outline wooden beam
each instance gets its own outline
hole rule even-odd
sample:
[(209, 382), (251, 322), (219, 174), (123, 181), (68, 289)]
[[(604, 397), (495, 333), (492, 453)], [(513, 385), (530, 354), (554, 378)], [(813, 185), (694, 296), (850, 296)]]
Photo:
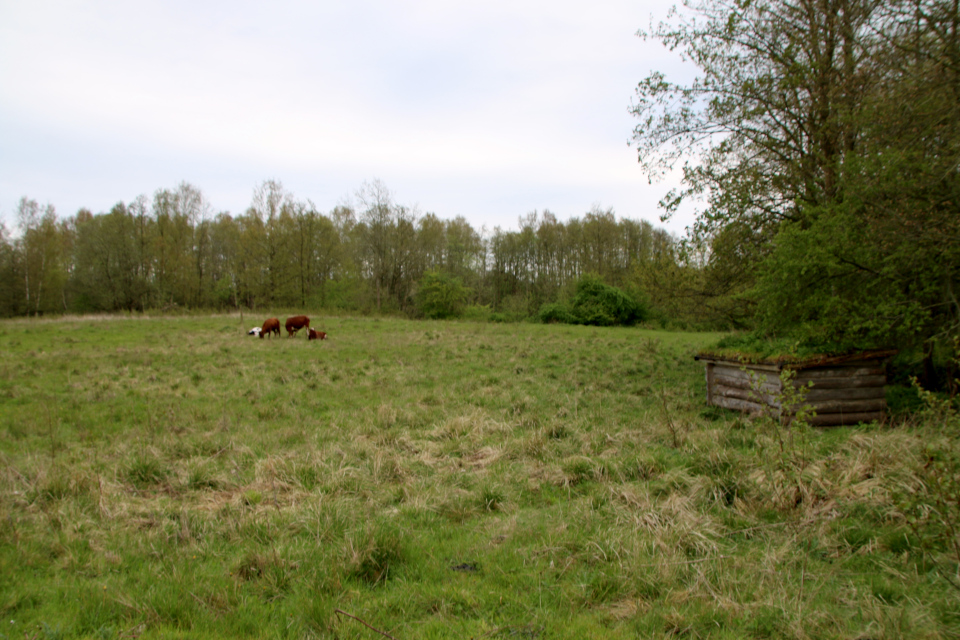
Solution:
[(746, 389), (724, 386), (726, 385), (716, 384), (714, 390), (714, 397), (723, 397), (740, 399), (756, 403), (761, 403), (774, 406), (777, 401), (774, 395), (763, 393), (759, 393), (751, 389)]
[(798, 370), (796, 379), (821, 378), (851, 377), (866, 376), (876, 376), (880, 375), (885, 376), (885, 372), (882, 366), (863, 366), (859, 367), (845, 366), (834, 367), (803, 369)]
[(857, 424), (861, 422), (869, 422), (882, 420), (885, 416), (885, 412), (862, 412), (860, 413), (834, 413), (818, 415), (810, 418), (808, 422), (814, 426), (832, 426)]
[(806, 403), (818, 414), (842, 413), (857, 413), (883, 411), (886, 407), (886, 400), (882, 398), (876, 399), (846, 401), (840, 400), (813, 402)]
[(860, 400), (881, 398), (885, 398), (885, 392), (883, 387), (873, 387), (849, 389), (818, 389), (815, 387), (807, 392), (805, 397), (807, 401), (812, 402), (823, 400)]
[(754, 402), (731, 398), (716, 396), (714, 399), (714, 405), (729, 409), (747, 412), (749, 413), (776, 412), (773, 408), (763, 406)]
[(812, 381), (815, 389), (829, 389), (883, 387), (886, 383), (886, 376), (882, 375), (868, 375), (870, 376), (846, 377), (833, 377), (809, 378), (798, 376), (793, 382), (794, 386), (803, 386)]

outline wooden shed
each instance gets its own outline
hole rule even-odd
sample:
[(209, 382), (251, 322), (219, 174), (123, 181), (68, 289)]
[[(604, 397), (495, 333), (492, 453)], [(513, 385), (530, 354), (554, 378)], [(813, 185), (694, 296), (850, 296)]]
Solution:
[(804, 404), (810, 406), (817, 414), (808, 421), (811, 425), (828, 426), (853, 424), (883, 419), (886, 412), (885, 386), (886, 382), (886, 361), (897, 351), (883, 350), (828, 357), (824, 356), (797, 361), (778, 361), (774, 359), (752, 362), (706, 354), (695, 356), (706, 366), (707, 404), (756, 414), (772, 410), (775, 415), (782, 415), (779, 397), (782, 393), (781, 372), (787, 368), (797, 372), (791, 383), (795, 386), (813, 384), (806, 393)]

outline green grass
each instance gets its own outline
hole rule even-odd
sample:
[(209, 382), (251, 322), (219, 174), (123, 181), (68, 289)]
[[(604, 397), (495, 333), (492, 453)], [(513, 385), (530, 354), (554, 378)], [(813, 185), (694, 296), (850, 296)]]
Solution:
[(703, 371), (691, 356), (719, 336), (619, 328), (438, 322), (338, 317), (313, 319), (330, 340), (261, 340), (243, 335), (258, 320), (200, 316), (171, 318), (106, 317), (3, 321), (0, 329), (0, 638), (259, 637), (382, 638), (340, 609), (397, 638), (825, 638), (956, 637), (960, 632), (960, 594), (943, 576), (952, 570), (949, 539), (926, 536), (909, 514), (916, 511), (926, 445), (954, 446), (956, 434), (928, 424), (792, 432), (781, 454), (774, 426), (704, 405)]

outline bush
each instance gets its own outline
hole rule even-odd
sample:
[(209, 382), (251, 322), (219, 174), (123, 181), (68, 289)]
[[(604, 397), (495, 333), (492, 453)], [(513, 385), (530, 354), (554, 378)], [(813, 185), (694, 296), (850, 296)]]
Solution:
[(586, 275), (578, 281), (575, 296), (570, 305), (562, 303), (548, 303), (543, 305), (537, 314), (539, 321), (545, 323), (557, 323), (605, 326), (632, 326), (646, 319), (649, 314), (646, 302), (640, 302), (618, 288), (605, 284), (597, 275)]
[(572, 313), (578, 324), (602, 326), (612, 326), (616, 325), (631, 326), (643, 321), (647, 315), (646, 308), (619, 289), (605, 284), (597, 275), (586, 275), (577, 284), (577, 291), (572, 303)]
[(566, 305), (561, 303), (547, 303), (542, 306), (538, 314), (539, 320), (543, 323), (552, 323), (577, 324), (577, 319)]
[(480, 322), (489, 322), (493, 313), (489, 305), (468, 305), (461, 315), (462, 319)]
[(425, 318), (442, 319), (461, 316), (464, 305), (470, 293), (470, 289), (464, 287), (460, 279), (439, 271), (430, 271), (425, 274), (420, 282), (419, 289), (416, 295), (417, 308)]

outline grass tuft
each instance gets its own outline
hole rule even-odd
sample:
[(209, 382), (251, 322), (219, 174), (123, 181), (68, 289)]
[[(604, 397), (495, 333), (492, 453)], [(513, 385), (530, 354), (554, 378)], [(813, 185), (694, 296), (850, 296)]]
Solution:
[(381, 522), (360, 528), (349, 536), (347, 541), (345, 562), (348, 576), (372, 586), (388, 580), (402, 566), (409, 554), (403, 535), (396, 527), (388, 523)]
[(158, 458), (144, 454), (141, 454), (134, 457), (128, 465), (125, 471), (125, 479), (138, 489), (144, 489), (164, 482), (170, 474), (170, 470), (163, 461)]

